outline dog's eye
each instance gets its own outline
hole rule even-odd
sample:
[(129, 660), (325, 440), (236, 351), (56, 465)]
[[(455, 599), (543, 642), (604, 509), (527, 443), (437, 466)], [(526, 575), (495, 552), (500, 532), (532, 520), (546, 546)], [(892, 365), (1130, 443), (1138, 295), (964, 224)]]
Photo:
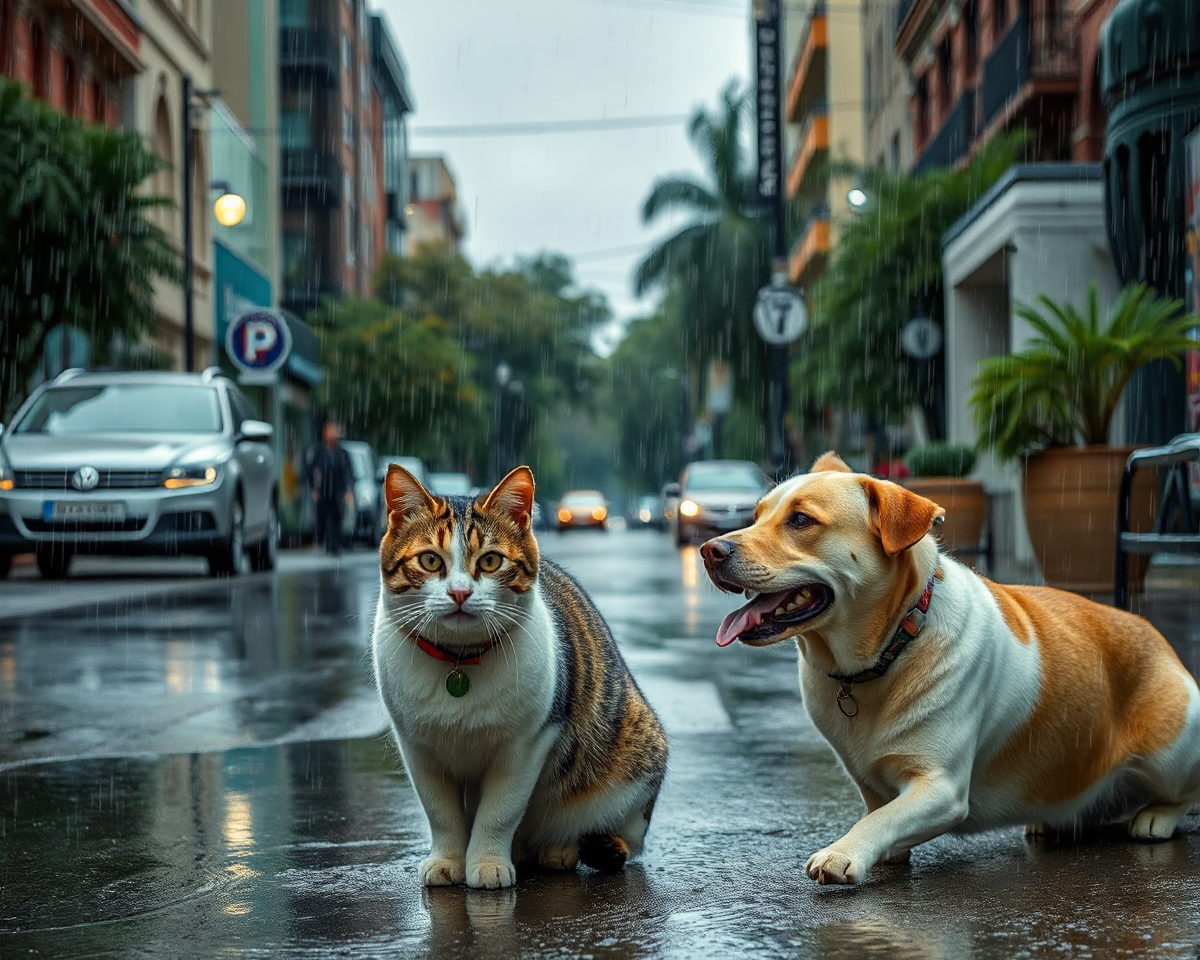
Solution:
[(791, 517), (788, 522), (789, 526), (800, 529), (813, 525), (816, 521), (809, 515), (797, 511)]

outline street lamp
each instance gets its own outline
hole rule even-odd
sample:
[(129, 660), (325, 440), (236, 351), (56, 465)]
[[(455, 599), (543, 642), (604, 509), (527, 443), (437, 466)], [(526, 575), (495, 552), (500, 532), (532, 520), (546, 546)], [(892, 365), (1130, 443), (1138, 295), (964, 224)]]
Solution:
[(869, 198), (867, 194), (861, 187), (855, 186), (847, 193), (846, 201), (848, 205), (853, 212), (857, 213), (865, 210), (869, 202)]
[(245, 200), (240, 194), (234, 193), (228, 181), (222, 180), (216, 180), (211, 183), (211, 189), (220, 193), (213, 205), (214, 215), (219, 224), (226, 227), (233, 227), (242, 222), (247, 210), (247, 205)]
[(218, 95), (220, 91), (215, 89), (199, 90), (193, 89), (191, 76), (185, 74), (182, 79), (181, 99), (182, 103), (182, 186), (184, 293), (185, 291), (184, 312), (185, 370), (191, 373), (195, 368), (194, 300), (193, 291), (194, 255), (192, 181), (194, 162), (194, 146), (191, 121), (191, 109), (194, 101), (198, 100), (206, 104), (209, 99)]

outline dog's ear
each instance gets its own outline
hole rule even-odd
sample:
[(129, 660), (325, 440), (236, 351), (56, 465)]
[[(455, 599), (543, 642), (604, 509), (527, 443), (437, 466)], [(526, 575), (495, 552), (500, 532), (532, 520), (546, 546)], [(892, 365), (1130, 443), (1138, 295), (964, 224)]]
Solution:
[(853, 473), (852, 468), (843, 461), (835, 451), (828, 451), (817, 458), (810, 469), (810, 473), (829, 472), (836, 472)]
[(879, 538), (888, 557), (894, 556), (918, 543), (945, 514), (945, 510), (937, 504), (894, 483), (866, 478), (863, 482), (869, 505), (872, 530)]

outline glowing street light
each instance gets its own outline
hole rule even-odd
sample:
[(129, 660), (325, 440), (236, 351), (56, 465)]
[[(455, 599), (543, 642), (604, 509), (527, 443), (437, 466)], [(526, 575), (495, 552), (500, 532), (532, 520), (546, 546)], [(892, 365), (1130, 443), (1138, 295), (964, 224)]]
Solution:
[(231, 227), (238, 225), (243, 219), (246, 213), (247, 207), (245, 199), (236, 193), (226, 192), (217, 198), (214, 204), (214, 214), (216, 219), (222, 226)]

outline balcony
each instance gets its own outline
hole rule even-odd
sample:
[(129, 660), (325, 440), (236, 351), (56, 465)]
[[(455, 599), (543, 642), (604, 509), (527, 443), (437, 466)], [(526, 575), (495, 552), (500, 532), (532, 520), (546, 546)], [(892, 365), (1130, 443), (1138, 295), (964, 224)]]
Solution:
[(831, 218), (830, 209), (827, 204), (818, 204), (800, 228), (798, 239), (789, 257), (788, 270), (789, 280), (793, 285), (800, 286), (812, 281), (823, 271), (831, 245)]
[(1031, 36), (1026, 13), (1022, 12), (989, 56), (984, 64), (980, 92), (980, 130), (984, 130), (1011, 107), (1034, 92), (1026, 87), (1029, 81), (1035, 81), (1047, 93), (1073, 94), (1078, 84), (1078, 37), (1065, 25), (1058, 31)]
[(340, 204), (343, 170), (334, 153), (313, 148), (283, 148), (280, 152), (281, 164), (280, 179), (283, 190), (285, 206), (305, 206), (336, 207)]
[(830, 143), (829, 120), (825, 101), (821, 100), (814, 104), (801, 127), (798, 146), (788, 172), (787, 181), (787, 196), (795, 198), (806, 185), (820, 161), (827, 157)]
[(340, 64), (338, 47), (333, 37), (326, 33), (308, 29), (284, 28), (279, 31), (279, 61), (281, 69), (305, 73), (318, 73), (324, 76), (328, 85), (332, 87), (337, 85)]
[(975, 90), (967, 90), (959, 99), (936, 134), (927, 144), (914, 168), (914, 172), (920, 173), (931, 169), (954, 166), (967, 155), (975, 132), (974, 119)]
[(817, 2), (812, 9), (797, 47), (799, 52), (789, 83), (785, 108), (785, 120), (797, 124), (808, 112), (811, 104), (825, 95), (827, 67), (828, 33), (825, 5)]

